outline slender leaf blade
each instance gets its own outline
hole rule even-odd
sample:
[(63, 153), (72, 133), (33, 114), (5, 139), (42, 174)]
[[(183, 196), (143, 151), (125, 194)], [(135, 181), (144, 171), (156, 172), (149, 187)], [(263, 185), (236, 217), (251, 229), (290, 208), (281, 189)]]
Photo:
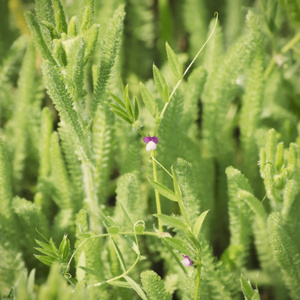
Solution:
[(182, 67), (181, 63), (180, 63), (178, 58), (174, 51), (172, 49), (166, 41), (166, 48), (168, 61), (171, 69), (173, 73), (178, 80), (181, 80), (182, 78)]
[(169, 199), (169, 200), (177, 202), (178, 200), (176, 194), (168, 188), (162, 184), (153, 180), (148, 178), (148, 180), (152, 187), (155, 189), (162, 195)]

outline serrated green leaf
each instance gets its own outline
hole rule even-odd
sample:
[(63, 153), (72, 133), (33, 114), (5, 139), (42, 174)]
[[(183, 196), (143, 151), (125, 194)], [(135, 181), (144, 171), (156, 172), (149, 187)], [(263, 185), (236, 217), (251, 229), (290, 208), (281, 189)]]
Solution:
[(166, 86), (166, 82), (159, 69), (153, 64), (153, 75), (155, 84), (158, 91), (162, 98), (164, 98), (164, 87)]
[(164, 238), (163, 238), (167, 243), (175, 249), (182, 253), (183, 254), (188, 255), (190, 257), (194, 256), (190, 249), (189, 245), (184, 241), (180, 239), (176, 238), (166, 237)]
[(73, 16), (69, 22), (67, 35), (69, 36), (67, 37), (72, 37), (72, 38), (76, 37), (77, 33), (77, 29), (78, 19), (76, 16)]
[(26, 13), (25, 11), (25, 17), (31, 31), (32, 37), (33, 35), (34, 42), (44, 60), (48, 60), (51, 64), (55, 65), (56, 64), (55, 60), (52, 55), (46, 44), (41, 32), (41, 30), (38, 22), (36, 18), (31, 12), (27, 11)]
[(148, 89), (145, 87), (143, 83), (140, 83), (140, 89), (142, 97), (142, 99), (146, 107), (152, 116), (155, 118), (156, 116), (157, 109), (155, 101)]
[(60, 37), (59, 33), (57, 32), (56, 27), (51, 23), (46, 21), (42, 21), (41, 20), (40, 25), (44, 26), (49, 30), (52, 41), (54, 39), (59, 39)]
[(166, 41), (166, 47), (168, 62), (173, 73), (178, 80), (181, 80), (182, 78), (182, 67), (181, 63), (180, 63), (178, 58), (174, 51), (172, 49)]
[(164, 214), (153, 214), (162, 221), (164, 225), (175, 228), (180, 229), (185, 231), (189, 231), (188, 227), (180, 220), (177, 218), (173, 216), (169, 216)]
[(147, 300), (147, 298), (143, 290), (142, 289), (134, 280), (127, 276), (124, 276), (125, 279), (137, 293), (143, 300)]
[(155, 189), (162, 195), (169, 199), (169, 200), (177, 202), (178, 200), (176, 194), (168, 188), (162, 184), (158, 182), (153, 181), (153, 180), (148, 178), (148, 180), (152, 187)]
[(209, 211), (210, 210), (207, 210), (200, 214), (200, 215), (197, 219), (193, 227), (193, 232), (196, 237), (198, 237), (199, 234), (204, 220), (206, 216)]
[(61, 4), (60, 0), (52, 0), (52, 4), (54, 9), (55, 19), (56, 27), (58, 31), (58, 32), (62, 33), (63, 32), (67, 33), (67, 25), (65, 16), (62, 4)]
[(84, 33), (85, 39), (87, 42), (86, 49), (84, 57), (84, 63), (87, 63), (89, 59), (92, 55), (94, 51), (97, 44), (99, 32), (99, 26), (98, 24), (94, 24), (89, 30)]

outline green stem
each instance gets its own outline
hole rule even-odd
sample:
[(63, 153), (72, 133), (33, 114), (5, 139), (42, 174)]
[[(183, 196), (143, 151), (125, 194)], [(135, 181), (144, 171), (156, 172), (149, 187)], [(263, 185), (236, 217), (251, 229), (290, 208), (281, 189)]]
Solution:
[[(154, 159), (152, 160), (153, 168), (153, 177), (155, 182), (158, 182), (157, 170), (157, 166), (155, 158), (155, 152), (154, 150), (150, 151), (152, 152), (151, 154)], [(161, 214), (161, 205), (159, 192), (155, 189), (155, 198), (156, 202), (157, 214)], [(160, 219), (158, 217), (158, 224), (159, 232), (161, 233), (163, 232), (162, 223)]]
[(197, 271), (196, 286), (194, 298), (194, 300), (197, 300), (198, 298), (199, 290), (200, 286), (201, 272), (201, 264), (200, 262), (197, 266)]
[(96, 193), (96, 188), (94, 183), (93, 168), (91, 161), (88, 158), (82, 150), (80, 157), (82, 162), (82, 166), (84, 181), (84, 186), (86, 194), (86, 200), (88, 204), (89, 210), (89, 214), (90, 228), (91, 230), (95, 230), (98, 224), (98, 218), (97, 214), (98, 210), (98, 199)]
[(128, 270), (124, 272), (120, 275), (115, 277), (102, 282), (100, 282), (89, 286), (91, 286), (96, 287), (101, 285), (107, 283), (120, 279), (127, 275), (135, 266), (139, 261), (140, 260), (140, 256), (137, 256), (137, 258), (133, 264)]
[[(300, 32), (292, 38), (281, 50), (280, 53), (283, 54), (290, 50), (300, 39)], [(269, 75), (274, 67), (276, 63), (276, 62), (274, 55), (268, 65), (264, 74), (264, 78), (266, 79)]]

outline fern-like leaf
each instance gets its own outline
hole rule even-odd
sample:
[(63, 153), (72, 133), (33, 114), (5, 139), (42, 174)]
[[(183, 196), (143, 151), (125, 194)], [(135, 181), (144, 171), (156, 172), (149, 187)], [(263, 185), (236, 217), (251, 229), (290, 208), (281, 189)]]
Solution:
[(113, 17), (108, 25), (102, 46), (102, 51), (101, 55), (99, 72), (97, 81), (91, 105), (91, 118), (93, 117), (96, 111), (99, 104), (105, 93), (106, 86), (111, 73), (112, 68), (115, 63), (117, 53), (120, 45), (123, 26), (124, 12), (124, 6), (121, 5), (115, 12)]
[(283, 224), (279, 212), (270, 214), (268, 221), (268, 226), (269, 238), (272, 248), (273, 255), (275, 259), (280, 267), (283, 277), (283, 279), (288, 287), (291, 295), (293, 299), (299, 299), (300, 289), (300, 258), (299, 249), (296, 248), (294, 243)]
[(93, 149), (95, 160), (95, 181), (97, 188), (97, 194), (99, 195), (99, 199), (104, 199), (105, 195), (107, 195), (107, 185), (111, 169), (113, 149), (113, 142), (114, 132), (113, 128), (114, 122), (114, 116), (112, 112), (106, 107), (101, 108), (103, 109), (98, 109), (95, 115), (93, 126)]
[(51, 163), (51, 173), (52, 181), (57, 192), (54, 196), (54, 200), (61, 209), (73, 208), (73, 204), (71, 198), (70, 188), (70, 184), (63, 157), (60, 148), (58, 135), (55, 131), (51, 137), (50, 153)]
[(200, 214), (201, 208), (201, 197), (197, 183), (195, 179), (197, 178), (194, 170), (192, 164), (182, 159), (177, 159), (175, 166), (174, 164), (174, 169), (182, 195), (183, 204), (186, 210), (188, 216), (191, 223), (194, 224), (196, 220)]
[(141, 281), (149, 299), (152, 300), (171, 300), (172, 298), (170, 294), (165, 290), (164, 283), (159, 276), (153, 271), (145, 271), (141, 273)]
[(239, 268), (243, 266), (245, 262), (245, 259), (249, 253), (250, 239), (251, 229), (250, 225), (250, 221), (248, 217), (248, 213), (249, 209), (242, 199), (237, 196), (239, 190), (245, 190), (251, 193), (252, 189), (249, 184), (248, 180), (237, 170), (232, 167), (227, 167), (226, 172), (228, 179), (228, 187), (229, 201), (228, 205), (229, 209), (230, 233), (231, 234), (230, 241), (230, 247), (234, 246), (242, 248), (233, 259), (234, 262)]
[(1, 215), (8, 217), (11, 215), (11, 210), (12, 190), (11, 175), (9, 163), (7, 153), (4, 145), (1, 139), (0, 140), (0, 199), (1, 207), (0, 211)]
[(48, 92), (58, 111), (61, 117), (62, 122), (64, 122), (69, 128), (75, 138), (75, 141), (79, 141), (83, 147), (85, 145), (85, 141), (82, 129), (79, 121), (77, 112), (73, 109), (73, 101), (70, 95), (65, 88), (64, 80), (61, 73), (59, 69), (47, 61), (46, 60), (43, 64), (44, 82), (48, 90)]

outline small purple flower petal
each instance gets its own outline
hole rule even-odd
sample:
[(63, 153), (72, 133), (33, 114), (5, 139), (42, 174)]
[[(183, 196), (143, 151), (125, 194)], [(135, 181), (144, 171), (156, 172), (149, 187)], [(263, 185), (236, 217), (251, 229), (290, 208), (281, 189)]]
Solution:
[(191, 259), (190, 260), (189, 256), (185, 255), (183, 255), (184, 259), (180, 262), (186, 267), (188, 267), (193, 265), (193, 263)]
[(152, 137), (148, 136), (150, 137), (145, 137), (144, 136), (143, 141), (147, 144), (151, 141), (155, 143), (156, 145), (159, 141), (158, 138), (155, 136)]
[(150, 142), (151, 141), (151, 137), (144, 137), (143, 140), (146, 144)]

